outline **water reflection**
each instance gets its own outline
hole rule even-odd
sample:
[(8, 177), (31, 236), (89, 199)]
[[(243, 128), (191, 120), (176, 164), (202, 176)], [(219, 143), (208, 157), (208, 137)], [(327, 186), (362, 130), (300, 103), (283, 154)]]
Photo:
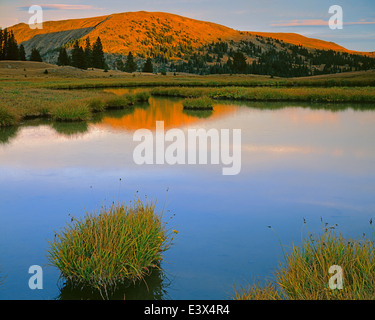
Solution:
[[(45, 260), (46, 240), (52, 237), (51, 231), (65, 224), (67, 212), (83, 212), (82, 208), (92, 211), (104, 198), (128, 201), (137, 189), (163, 202), (165, 187), (171, 188), (167, 206), (177, 213), (175, 225), (179, 232), (179, 238), (172, 250), (166, 252), (164, 269), (174, 277), (172, 283), (162, 274), (154, 274), (143, 283), (120, 289), (110, 298), (125, 299), (168, 299), (168, 294), (174, 299), (224, 299), (232, 292), (233, 283), (256, 276), (268, 276), (277, 265), (282, 253), (277, 239), (269, 231), (267, 224), (276, 229), (284, 244), (301, 239), (301, 227), (302, 217), (316, 224), (319, 232), (321, 215), (357, 237), (374, 213), (375, 169), (375, 114), (370, 105), (363, 105), (360, 113), (357, 105), (341, 105), (218, 101), (212, 114), (206, 118), (184, 113), (181, 99), (151, 98), (149, 104), (137, 105), (131, 110), (117, 110), (97, 114), (87, 127), (75, 128), (56, 128), (51, 121), (28, 121), (14, 131), (10, 128), (1, 130), (0, 161), (0, 240), (1, 272), (7, 275), (6, 286), (1, 287), (0, 296), (17, 299), (35, 298), (35, 292), (25, 287), (25, 265), (32, 263), (43, 265)], [(177, 166), (161, 165), (139, 166), (134, 163), (133, 152), (135, 145), (132, 135), (133, 130), (154, 127), (156, 120), (164, 120), (166, 128), (179, 127), (184, 131), (192, 127), (242, 129), (242, 170), (238, 176), (223, 176), (218, 166)], [(49, 274), (45, 271), (45, 290), (40, 290), (44, 299), (102, 299), (97, 295), (72, 288), (67, 284), (62, 284), (60, 292), (56, 286), (58, 272)]]
[(189, 116), (201, 118), (205, 119), (211, 117), (213, 113), (213, 110), (202, 110), (198, 111), (194, 110), (183, 110), (183, 114), (184, 113)]
[(11, 127), (0, 127), (0, 145), (3, 144), (8, 144), (12, 138), (13, 138), (17, 135), (19, 128), (20, 127), (13, 126)]
[(53, 122), (52, 127), (52, 128), (56, 130), (57, 133), (62, 134), (69, 137), (69, 136), (73, 136), (75, 137), (88, 131), (88, 123), (86, 122)]
[(239, 107), (238, 105), (217, 103), (214, 106), (214, 111), (209, 114), (204, 112), (194, 113), (183, 112), (182, 99), (176, 98), (155, 98), (151, 97), (147, 108), (140, 106), (135, 108), (134, 113), (130, 114), (119, 119), (114, 119), (110, 116), (105, 116), (102, 121), (98, 126), (110, 127), (119, 131), (127, 130), (134, 131), (140, 128), (154, 130), (156, 121), (164, 121), (164, 125), (165, 129), (184, 127), (197, 124), (198, 125), (203, 123), (206, 118), (215, 119), (219, 119), (231, 114), (235, 114)]
[[(139, 281), (133, 284), (118, 286), (114, 292), (109, 292), (107, 297), (111, 300), (168, 300), (169, 298), (167, 290), (171, 283), (162, 269), (154, 269), (150, 275)], [(64, 282), (61, 287), (57, 299), (62, 300), (99, 300), (103, 299), (102, 295), (98, 291), (94, 291), (89, 288), (74, 287), (71, 282)]]

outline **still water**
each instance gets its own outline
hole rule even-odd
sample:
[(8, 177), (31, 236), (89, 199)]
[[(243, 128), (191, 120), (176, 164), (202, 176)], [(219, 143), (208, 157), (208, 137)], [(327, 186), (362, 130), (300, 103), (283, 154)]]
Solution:
[[(347, 105), (342, 106), (281, 103), (218, 102), (211, 113), (184, 113), (180, 99), (150, 98), (149, 104), (142, 104), (129, 111), (113, 111), (97, 115), (93, 122), (81, 124), (64, 124), (45, 121), (27, 121), (17, 128), (0, 129), (0, 278), (4, 280), (0, 287), (0, 299), (78, 299), (95, 298), (89, 294), (68, 288), (59, 277), (59, 271), (47, 263), (48, 241), (71, 220), (69, 215), (81, 217), (103, 205), (116, 201), (130, 201), (136, 196), (157, 200), (159, 211), (164, 207), (164, 218), (169, 221), (169, 227), (179, 231), (172, 247), (165, 255), (161, 272), (156, 272), (147, 279), (148, 285), (141, 283), (130, 288), (120, 289), (113, 298), (124, 299), (230, 299), (234, 287), (269, 277), (282, 259), (282, 247), (300, 243), (306, 232), (302, 225), (305, 218), (310, 232), (321, 232), (321, 219), (326, 222), (339, 225), (338, 230), (348, 237), (357, 237), (369, 232), (369, 219), (375, 216), (375, 112), (367, 106)], [(242, 163), (240, 175), (223, 176), (221, 165), (135, 165), (132, 152), (139, 142), (133, 142), (134, 131), (143, 128), (154, 131), (156, 121), (165, 121), (165, 130), (176, 128), (186, 131), (191, 128), (242, 130)], [(43, 290), (30, 290), (28, 284), (30, 276), (28, 270), (31, 265), (43, 266)], [(115, 94), (127, 93), (118, 89)]]

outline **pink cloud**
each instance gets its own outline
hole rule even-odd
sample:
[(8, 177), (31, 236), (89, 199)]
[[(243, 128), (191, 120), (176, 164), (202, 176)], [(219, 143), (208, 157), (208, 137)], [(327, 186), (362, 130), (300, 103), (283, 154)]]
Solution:
[(44, 4), (40, 6), (44, 9), (57, 10), (88, 10), (97, 9), (90, 5), (79, 5), (61, 4)]
[(293, 20), (286, 22), (275, 24), (271, 24), (271, 26), (324, 26), (328, 26), (328, 22), (320, 19), (315, 19), (317, 20)]
[[(280, 23), (271, 24), (270, 26), (283, 27), (305, 26), (328, 26), (328, 21), (325, 21), (321, 19), (306, 19), (304, 20), (292, 20)], [(344, 22), (344, 25), (358, 25), (375, 24), (375, 21), (368, 21), (360, 20), (362, 21), (354, 22)]]

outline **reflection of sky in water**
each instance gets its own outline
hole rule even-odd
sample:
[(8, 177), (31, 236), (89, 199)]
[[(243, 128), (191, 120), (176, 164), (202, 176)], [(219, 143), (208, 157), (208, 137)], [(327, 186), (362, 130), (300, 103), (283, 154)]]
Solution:
[[(58, 295), (56, 284), (58, 273), (53, 267), (45, 268), (45, 290), (33, 292), (27, 288), (27, 268), (33, 264), (46, 264), (45, 252), (48, 239), (68, 221), (68, 213), (83, 215), (84, 209), (91, 210), (113, 199), (130, 200), (136, 192), (158, 200), (161, 208), (167, 195), (166, 206), (176, 216), (171, 220), (172, 226), (180, 231), (175, 244), (166, 256), (168, 262), (164, 266), (173, 281), (167, 293), (173, 299), (229, 298), (234, 283), (252, 282), (252, 277), (269, 275), (281, 257), (281, 251), (276, 235), (266, 228), (271, 224), (285, 244), (300, 240), (302, 217), (307, 218), (311, 230), (319, 231), (321, 215), (328, 222), (340, 224), (341, 231), (354, 236), (367, 232), (368, 222), (375, 209), (375, 147), (373, 140), (375, 133), (375, 113), (370, 111), (356, 112), (351, 109), (335, 112), (297, 107), (274, 109), (250, 108), (224, 104), (217, 107), (213, 115), (205, 119), (182, 114), (180, 100), (152, 99), (150, 107), (138, 109), (121, 117), (106, 117), (76, 134), (60, 135), (49, 124), (33, 127), (24, 126), (5, 144), (0, 144), (0, 273), (7, 273), (7, 281), (0, 293), (0, 298), (53, 298)], [(136, 142), (131, 141), (135, 128), (151, 127), (155, 120), (165, 120), (167, 128), (242, 128), (242, 170), (239, 176), (221, 176), (221, 165), (169, 166), (165, 165), (135, 166), (132, 155)]]

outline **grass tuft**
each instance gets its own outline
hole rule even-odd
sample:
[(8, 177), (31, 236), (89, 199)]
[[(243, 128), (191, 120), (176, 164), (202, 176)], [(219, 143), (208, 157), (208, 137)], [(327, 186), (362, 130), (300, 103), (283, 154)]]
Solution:
[(61, 271), (61, 275), (70, 282), (80, 286), (89, 287), (97, 289), (105, 296), (109, 290), (114, 290), (118, 284), (124, 284), (142, 279), (151, 272), (152, 268), (158, 268), (158, 264), (163, 258), (163, 252), (170, 248), (173, 237), (166, 229), (162, 221), (162, 216), (155, 212), (155, 202), (144, 202), (138, 199), (132, 207), (127, 207), (123, 204), (113, 205), (108, 208), (102, 207), (99, 215), (87, 214), (85, 218), (80, 220), (73, 219), (72, 223), (66, 226), (62, 233), (56, 233), (54, 240), (50, 242), (49, 261)]
[(134, 95), (135, 101), (138, 102), (147, 102), (149, 99), (151, 95), (150, 94), (150, 93), (146, 91), (141, 91), (143, 92), (139, 92)]
[(0, 127), (13, 126), (18, 124), (20, 118), (14, 110), (6, 106), (0, 106)]
[(92, 99), (88, 99), (87, 101), (89, 109), (93, 112), (101, 112), (105, 111), (105, 104), (103, 100), (99, 98), (90, 98)]
[(58, 121), (88, 121), (91, 117), (91, 112), (87, 102), (85, 101), (71, 101), (73, 102), (62, 103), (57, 106), (51, 111), (53, 120)]
[(213, 110), (213, 100), (207, 97), (202, 97), (200, 98), (189, 98), (184, 100), (183, 102), (183, 106), (184, 110)]
[[(263, 299), (270, 300), (373, 300), (375, 296), (375, 259), (374, 242), (365, 235), (360, 240), (354, 239), (346, 239), (335, 231), (335, 227), (329, 227), (325, 225), (321, 234), (317, 235), (309, 234), (304, 240), (301, 246), (293, 245), (289, 253), (284, 252), (284, 261), (274, 273), (274, 280), (263, 286), (256, 284), (246, 289), (235, 290), (234, 299), (243, 300)], [(332, 276), (329, 272), (330, 266), (340, 266), (343, 271), (343, 289), (333, 289), (329, 288), (329, 281)]]
[(135, 101), (134, 97), (129, 95), (130, 96), (119, 96), (111, 97), (104, 99), (104, 104), (106, 109), (122, 109), (130, 107), (135, 103)]

